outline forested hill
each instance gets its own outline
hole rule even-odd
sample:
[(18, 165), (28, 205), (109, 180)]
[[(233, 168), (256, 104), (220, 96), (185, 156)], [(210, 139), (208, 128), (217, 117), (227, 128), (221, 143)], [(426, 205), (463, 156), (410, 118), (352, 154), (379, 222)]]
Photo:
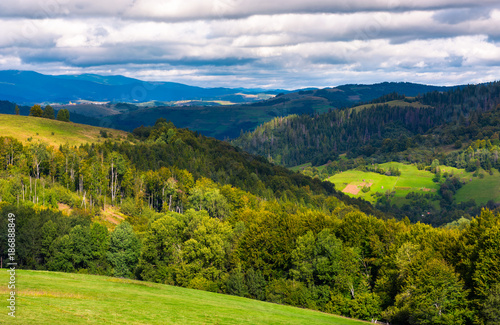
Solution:
[(425, 145), (426, 148), (453, 144), (458, 140), (465, 143), (478, 137), (494, 137), (499, 128), (497, 121), (500, 98), (500, 82), (495, 82), (483, 85), (471, 85), (444, 92), (436, 91), (410, 98), (396, 94), (383, 97), (384, 103), (375, 99), (372, 104), (349, 109), (335, 110), (324, 114), (298, 115), (277, 118), (258, 127), (255, 131), (245, 133), (232, 143), (249, 152), (263, 156), (279, 164), (286, 166), (294, 166), (309, 162), (319, 165), (336, 159), (338, 155), (346, 153), (348, 157), (381, 155), (402, 152), (412, 147)]
[[(318, 310), (366, 320), (382, 319), (393, 324), (485, 324), (498, 319), (500, 262), (498, 247), (500, 238), (500, 214), (485, 210), (477, 218), (457, 221), (442, 228), (390, 218), (377, 218), (371, 215), (371, 206), (337, 193), (332, 184), (308, 177), (271, 164), (264, 159), (244, 152), (226, 143), (175, 127), (163, 119), (151, 127), (143, 127), (116, 143), (119, 133), (100, 132), (96, 143), (52, 146), (39, 141), (35, 136), (22, 142), (12, 137), (0, 137), (0, 233), (7, 234), (15, 217), (17, 268), (105, 275), (143, 280), (245, 297)], [(9, 237), (0, 235), (0, 255), (4, 261), (8, 259)], [(57, 298), (37, 296), (29, 298), (51, 303)], [(36, 121), (44, 118), (11, 116)], [(99, 300), (93, 295), (86, 295), (84, 299)]]

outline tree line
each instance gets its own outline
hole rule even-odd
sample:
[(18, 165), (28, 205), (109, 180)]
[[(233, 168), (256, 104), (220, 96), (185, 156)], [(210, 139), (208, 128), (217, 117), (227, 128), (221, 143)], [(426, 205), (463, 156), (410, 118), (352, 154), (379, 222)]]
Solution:
[[(56, 113), (52, 106), (48, 105), (47, 104), (43, 110), (41, 106), (37, 104), (31, 107), (29, 114), (29, 116), (46, 118), (49, 119), (56, 119), (60, 121), (69, 122), (70, 120), (70, 114), (68, 110), (66, 109), (62, 109), (58, 111), (57, 112), (57, 119), (56, 117)], [(16, 115), (20, 115), (20, 111), (18, 106), (16, 104), (15, 109), (15, 113)]]

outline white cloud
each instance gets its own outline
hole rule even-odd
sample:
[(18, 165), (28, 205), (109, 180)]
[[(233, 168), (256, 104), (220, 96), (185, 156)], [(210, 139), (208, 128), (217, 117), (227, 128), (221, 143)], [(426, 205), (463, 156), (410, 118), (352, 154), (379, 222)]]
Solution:
[(169, 80), (209, 86), (268, 86), (286, 88), (302, 86), (329, 86), (340, 83), (398, 80), (444, 83), (467, 78), (484, 81), (495, 76), (500, 64), (500, 44), (494, 41), (500, 38), (500, 6), (497, 1), (443, 0), (406, 1), (402, 0), (364, 0), (360, 1), (290, 0), (286, 5), (273, 1), (222, 0), (204, 1), (168, 0), (126, 0), (112, 1), (29, 0), (21, 1), (3, 0), (0, 5), (0, 69), (30, 69), (50, 73), (97, 72), (109, 74), (122, 74), (151, 80), (165, 78)]

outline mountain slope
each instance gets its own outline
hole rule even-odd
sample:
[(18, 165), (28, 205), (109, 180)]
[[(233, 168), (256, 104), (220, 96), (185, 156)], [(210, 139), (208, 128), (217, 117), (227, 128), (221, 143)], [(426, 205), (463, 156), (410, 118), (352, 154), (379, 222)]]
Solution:
[(54, 146), (58, 146), (67, 143), (72, 146), (88, 143), (105, 141), (102, 137), (102, 132), (106, 132), (106, 136), (112, 138), (116, 141), (120, 141), (127, 138), (128, 133), (123, 131), (106, 128), (95, 127), (86, 125), (28, 116), (21, 116), (0, 114), (0, 130), (1, 136), (14, 137), (21, 142), (25, 143), (42, 141)]
[[(106, 117), (109, 124), (121, 129), (130, 131), (142, 125), (152, 125), (158, 118), (162, 117), (173, 122), (176, 126), (197, 131), (202, 134), (220, 139), (233, 139), (239, 136), (241, 132), (253, 130), (259, 125), (279, 116), (286, 116), (294, 114), (312, 114), (324, 113), (342, 107), (349, 107), (357, 103), (368, 101), (397, 91), (408, 96), (413, 96), (431, 91), (451, 89), (448, 87), (440, 87), (406, 83), (383, 83), (371, 85), (347, 85), (329, 89), (302, 90), (279, 95), (271, 99), (253, 103), (222, 106), (199, 106), (195, 104), (187, 106), (165, 106), (138, 108), (131, 107), (129, 110)], [(78, 106), (68, 109), (77, 111), (81, 114), (86, 114), (84, 110), (78, 110)]]
[[(232, 142), (246, 151), (268, 157), (280, 164), (287, 166), (293, 166), (311, 162), (316, 165), (323, 164), (330, 160), (335, 160), (338, 155), (347, 153), (349, 157), (381, 155), (403, 151), (412, 146), (422, 144), (426, 138), (419, 137), (429, 132), (436, 135), (436, 139), (440, 145), (451, 145), (461, 137), (460, 126), (467, 127), (473, 122), (477, 123), (479, 114), (495, 110), (500, 102), (500, 82), (483, 85), (468, 86), (445, 92), (431, 92), (412, 99), (396, 94), (383, 98), (387, 101), (379, 104), (377, 99), (372, 105), (364, 105), (359, 108), (336, 110), (317, 116), (304, 115), (279, 118), (258, 127), (255, 131), (247, 133)], [(452, 126), (456, 124), (452, 132), (443, 135), (440, 129), (446, 125)], [(495, 129), (494, 124), (490, 133), (493, 134)], [(471, 140), (469, 135), (465, 140)]]
[[(71, 105), (55, 106), (56, 110), (64, 108), (75, 114), (73, 121), (95, 125), (104, 125), (128, 131), (143, 125), (152, 125), (160, 116), (169, 120), (179, 127), (187, 128), (218, 139), (235, 138), (242, 132), (253, 130), (259, 125), (269, 121), (276, 117), (294, 114), (313, 114), (324, 113), (334, 109), (356, 105), (395, 92), (409, 96), (414, 96), (431, 91), (444, 91), (451, 88), (408, 83), (400, 83), (388, 82), (370, 85), (344, 85), (333, 88), (317, 89), (307, 89), (289, 92), (274, 90), (250, 89), (203, 88), (168, 82), (146, 82), (122, 76), (104, 76), (92, 74), (49, 76), (30, 71), (0, 71), (0, 100), (8, 100), (21, 104), (30, 104), (44, 102), (66, 103), (84, 101), (79, 105)], [(20, 115), (27, 114), (28, 109), (22, 108)], [(263, 101), (274, 94), (279, 94), (275, 97)], [(9, 110), (0, 112), (11, 113), (13, 109)], [(88, 103), (88, 101), (101, 103)]]

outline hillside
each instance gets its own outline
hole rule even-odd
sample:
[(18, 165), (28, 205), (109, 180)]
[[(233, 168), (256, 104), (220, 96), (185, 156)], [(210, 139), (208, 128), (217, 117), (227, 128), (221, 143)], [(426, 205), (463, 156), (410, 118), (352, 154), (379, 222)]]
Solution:
[[(5, 313), (0, 314), (0, 322), (6, 324), (140, 324), (177, 324), (182, 325), (193, 324), (284, 324), (318, 324), (351, 325), (367, 323), (305, 309), (262, 302), (250, 299), (146, 282), (90, 275), (35, 271), (18, 271), (16, 275), (19, 284), (16, 288), (18, 296), (16, 318), (12, 319)], [(0, 275), (0, 280), (4, 283), (8, 283), (8, 272), (4, 271)], [(8, 295), (7, 289), (4, 285), (0, 290), (3, 297)]]
[[(85, 321), (102, 321), (103, 315), (115, 310), (116, 323), (122, 318), (148, 323), (166, 307), (152, 282), (254, 299), (269, 302), (316, 310), (363, 320), (382, 319), (394, 324), (450, 322), (463, 325), (474, 318), (486, 322), (493, 316), (484, 312), (493, 309), (498, 276), (499, 251), (488, 249), (498, 238), (500, 214), (486, 210), (475, 218), (451, 218), (446, 227), (436, 228), (421, 223), (411, 224), (408, 219), (396, 220), (374, 208), (368, 203), (336, 191), (331, 182), (323, 182), (269, 163), (263, 158), (246, 153), (226, 143), (183, 129), (178, 129), (165, 120), (158, 120), (153, 127), (145, 127), (135, 130), (133, 139), (119, 143), (106, 142), (51, 148), (42, 144), (22, 143), (13, 138), (0, 137), (0, 215), (12, 217), (0, 219), (0, 233), (6, 234), (15, 221), (17, 268), (72, 273), (61, 276), (66, 283), (63, 287), (53, 284), (54, 277), (32, 281), (43, 285), (29, 288), (23, 299), (23, 272), (19, 277), (20, 301), (36, 311), (25, 317), (36, 315), (37, 297), (52, 307), (51, 296), (58, 296), (56, 308), (66, 311), (61, 319), (78, 315)], [(234, 322), (261, 320), (260, 316), (236, 310), (239, 299), (211, 302), (213, 296), (191, 291), (204, 299), (199, 309), (185, 311), (197, 322)], [(88, 278), (82, 287), (76, 274), (91, 274), (146, 281), (142, 283), (128, 281), (125, 291), (148, 288), (143, 303), (126, 304), (122, 299), (129, 297), (119, 288), (91, 282), (102, 278)], [(0, 236), (0, 255), (6, 262), (9, 243), (8, 236)], [(290, 316), (301, 322), (301, 315), (288, 316), (283, 310), (268, 311), (287, 323)], [(215, 311), (220, 318), (212, 319), (207, 309)], [(185, 299), (190, 293), (182, 293), (181, 304), (188, 306)], [(265, 316), (267, 305), (255, 309)], [(440, 186), (444, 198), (451, 189)], [(186, 320), (172, 311), (178, 322)], [(111, 285), (125, 280), (110, 279)], [(168, 297), (168, 301), (178, 302), (176, 297)], [(174, 296), (181, 291), (171, 287)], [(434, 308), (437, 300), (442, 309)], [(443, 185), (454, 185), (446, 180)]]
[[(500, 83), (496, 82), (485, 85), (471, 85), (446, 92), (433, 92), (410, 98), (396, 93), (386, 95), (367, 104), (314, 116), (301, 115), (278, 118), (260, 126), (253, 132), (248, 132), (231, 142), (247, 151), (267, 157), (270, 161), (297, 169), (306, 175), (335, 182), (337, 188), (354, 197), (365, 198), (382, 210), (400, 218), (407, 216), (413, 221), (419, 221), (440, 225), (456, 220), (461, 216), (473, 216), (480, 213), (480, 207), (487, 206), (492, 209), (500, 205), (500, 190), (496, 185), (500, 160), (498, 156), (500, 152)], [(397, 177), (392, 176), (388, 166), (398, 162), (397, 167), (403, 178), (410, 178), (409, 185), (397, 185)], [(376, 175), (372, 170), (381, 166)], [(427, 192), (422, 192), (421, 188), (427, 188)], [(362, 179), (372, 179), (368, 183)], [(425, 173), (426, 177), (416, 176)], [(378, 187), (371, 188), (370, 183)], [(308, 167), (308, 163), (316, 167)]]
[(95, 127), (91, 126), (42, 118), (38, 118), (29, 116), (21, 116), (0, 114), (0, 132), (3, 137), (13, 137), (26, 144), (30, 142), (34, 143), (41, 141), (54, 146), (63, 145), (67, 143), (72, 146), (86, 143), (99, 142), (104, 141), (101, 132), (106, 132), (107, 136), (119, 142), (127, 138), (128, 133), (123, 131), (106, 128)]
[(246, 133), (231, 142), (249, 152), (267, 157), (279, 164), (290, 167), (310, 162), (314, 165), (321, 165), (330, 160), (335, 160), (338, 155), (346, 154), (350, 157), (386, 156), (404, 151), (410, 147), (420, 146), (429, 148), (452, 145), (458, 140), (465, 143), (488, 131), (488, 138), (500, 130), (495, 122), (498, 114), (500, 101), (500, 83), (496, 82), (485, 85), (472, 85), (442, 93), (432, 92), (413, 98), (407, 98), (398, 94), (384, 96), (384, 102), (375, 99), (369, 108), (365, 105), (357, 108), (337, 110), (318, 115), (305, 115), (277, 118), (260, 126), (254, 131)]

